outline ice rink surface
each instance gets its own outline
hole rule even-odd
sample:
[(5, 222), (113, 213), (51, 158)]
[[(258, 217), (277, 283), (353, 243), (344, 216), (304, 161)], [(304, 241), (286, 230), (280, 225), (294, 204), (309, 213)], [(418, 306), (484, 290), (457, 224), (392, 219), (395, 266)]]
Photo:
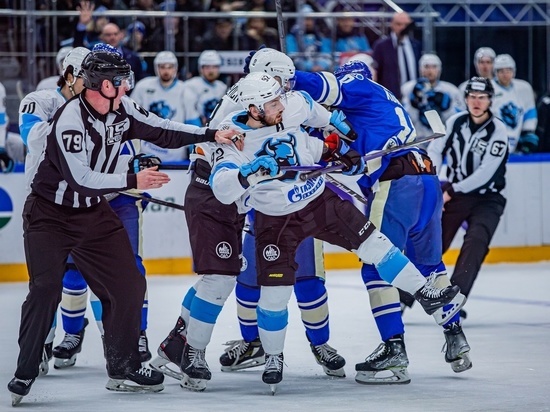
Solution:
[[(405, 313), (406, 339), (412, 381), (409, 385), (369, 386), (356, 383), (354, 367), (376, 348), (380, 341), (368, 304), (368, 295), (357, 270), (327, 272), (331, 327), (331, 344), (347, 359), (346, 378), (340, 379), (326, 376), (311, 354), (293, 297), (289, 306), (290, 316), (286, 342), (284, 378), (274, 397), (261, 379), (262, 367), (231, 373), (220, 372), (218, 359), (225, 341), (240, 338), (233, 295), (230, 296), (221, 314), (206, 354), (213, 376), (205, 392), (196, 393), (181, 389), (177, 380), (166, 378), (164, 391), (156, 394), (119, 393), (107, 391), (104, 386), (107, 381), (100, 336), (93, 322), (88, 326), (83, 348), (74, 367), (55, 371), (51, 361), (49, 374), (35, 382), (30, 393), (17, 408), (22, 410), (118, 412), (163, 411), (279, 411), (385, 411), (512, 411), (517, 412), (550, 411), (550, 262), (518, 265), (484, 265), (465, 308), (469, 315), (462, 325), (472, 348), (473, 369), (459, 374), (452, 372), (441, 351), (444, 341), (442, 329), (417, 306)], [(149, 348), (154, 352), (177, 320), (183, 295), (196, 280), (196, 276), (149, 276)], [(0, 346), (0, 411), (14, 410), (6, 386), (15, 370), (20, 309), (28, 287), (23, 283), (0, 284), (0, 300), (2, 307)], [(62, 339), (63, 333), (59, 325), (55, 345)], [(94, 318), (89, 307), (87, 317)]]

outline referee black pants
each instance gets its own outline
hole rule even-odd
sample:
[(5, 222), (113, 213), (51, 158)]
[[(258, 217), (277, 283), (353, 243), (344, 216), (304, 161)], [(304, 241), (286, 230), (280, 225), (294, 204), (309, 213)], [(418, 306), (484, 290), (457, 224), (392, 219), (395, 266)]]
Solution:
[(23, 211), (24, 245), (29, 276), (29, 292), (22, 306), (21, 321), (18, 341), (20, 349), (15, 376), (20, 379), (31, 379), (37, 377), (44, 344), (61, 297), (63, 276), (69, 252), (89, 286), (102, 302), (107, 368), (110, 377), (122, 377), (141, 366), (138, 348), (140, 328), (141, 309), (146, 287), (144, 278), (138, 270), (128, 236), (121, 222), (104, 198), (98, 205), (83, 209), (77, 209), (56, 205), (32, 193), (27, 199)]
[(489, 245), (498, 225), (506, 204), (506, 199), (500, 194), (488, 194), (484, 195), (456, 195), (444, 205), (444, 211), (442, 217), (443, 252), (447, 251), (458, 230), (464, 221), (468, 225), (451, 280), (452, 285), (458, 285), (465, 296), (469, 296), (471, 289), (489, 249)]

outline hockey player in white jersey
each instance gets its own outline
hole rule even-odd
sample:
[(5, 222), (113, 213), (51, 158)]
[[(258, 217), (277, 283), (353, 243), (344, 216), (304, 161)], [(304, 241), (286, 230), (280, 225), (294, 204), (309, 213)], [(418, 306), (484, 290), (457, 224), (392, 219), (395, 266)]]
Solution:
[[(178, 60), (172, 51), (163, 51), (158, 53), (153, 62), (155, 76), (151, 76), (138, 81), (130, 97), (144, 108), (162, 118), (199, 126), (203, 125), (199, 116), (196, 112), (193, 117), (189, 117), (193, 112), (192, 103), (184, 98), (185, 84), (177, 78), (178, 68)], [(157, 156), (163, 161), (180, 161), (187, 158), (187, 148), (173, 149), (161, 148), (148, 142), (142, 142), (141, 152)]]
[(431, 134), (431, 129), (424, 112), (435, 109), (443, 121), (461, 110), (463, 96), (457, 87), (448, 82), (440, 80), (442, 69), (442, 63), (439, 57), (434, 54), (424, 54), (419, 61), (419, 72), (421, 77), (416, 80), (412, 80), (402, 85), (401, 91), (402, 97), (402, 104), (411, 117), (418, 136), (427, 136)]
[(388, 282), (413, 294), (421, 303), (427, 313), (431, 314), (451, 301), (459, 293), (459, 288), (450, 286), (444, 289), (437, 289), (427, 284), (426, 280), (408, 259), (350, 202), (346, 202), (325, 188), (324, 176), (302, 182), (298, 172), (285, 173), (280, 171), (280, 166), (312, 165), (321, 160), (329, 161), (336, 160), (344, 164), (344, 173), (354, 175), (363, 173), (365, 166), (362, 157), (335, 134), (328, 135), (325, 142), (307, 135), (300, 125), (310, 116), (311, 104), (303, 94), (291, 93), (287, 96), (282, 95), (279, 83), (266, 73), (251, 73), (241, 82), (239, 96), (244, 111), (231, 114), (220, 125), (220, 129), (229, 128), (238, 130), (247, 135), (243, 152), (219, 146), (215, 150), (214, 163), (210, 183), (217, 198), (223, 203), (240, 202), (256, 210), (256, 252), (258, 275), (261, 292), (257, 310), (260, 336), (266, 355), (266, 362), (262, 380), (271, 386), (272, 392), (283, 377), (283, 349), (288, 318), (287, 305), (295, 279), (295, 251), (299, 243), (310, 235), (353, 251), (365, 262), (375, 265), (381, 277)]
[(227, 85), (219, 79), (220, 69), (222, 62), (221, 56), (214, 50), (204, 50), (198, 58), (199, 75), (192, 78), (184, 82), (185, 87), (184, 100), (189, 103), (189, 111), (186, 116), (188, 118), (200, 118), (203, 125), (205, 125), (212, 114), (215, 107), (225, 94), (227, 90)]
[(492, 112), (505, 123), (508, 133), (510, 152), (530, 153), (538, 150), (538, 137), (535, 133), (537, 126), (537, 114), (533, 89), (528, 82), (515, 78), (516, 70), (516, 64), (513, 58), (507, 54), (502, 54), (495, 57), (494, 68), (495, 77), (493, 81), (495, 92), (492, 102)]
[[(493, 79), (494, 73), (494, 62), (496, 55), (495, 51), (489, 47), (480, 47), (475, 51), (474, 56), (474, 66), (478, 77), (483, 77), (489, 79)], [(469, 81), (469, 79), (460, 84), (458, 87), (460, 91), (462, 96), (465, 94), (465, 88)], [(463, 103), (461, 103), (461, 109), (466, 110), (466, 105)]]
[(65, 46), (60, 48), (56, 56), (56, 67), (60, 73), (58, 75), (54, 75), (43, 79), (39, 82), (36, 88), (36, 91), (47, 89), (56, 89), (58, 80), (59, 80), (59, 76), (64, 76), (63, 65), (64, 60), (69, 53), (73, 48), (72, 46)]

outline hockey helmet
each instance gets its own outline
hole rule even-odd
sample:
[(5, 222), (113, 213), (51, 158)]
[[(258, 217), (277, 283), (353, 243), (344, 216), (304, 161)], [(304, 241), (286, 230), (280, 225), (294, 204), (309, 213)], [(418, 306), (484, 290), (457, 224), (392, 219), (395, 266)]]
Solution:
[(125, 86), (127, 90), (131, 90), (134, 85), (134, 75), (130, 65), (122, 58), (120, 54), (112, 53), (101, 51), (92, 51), (87, 55), (82, 64), (82, 71), (85, 87), (91, 90), (100, 91), (103, 80), (108, 80), (112, 82), (115, 87)]
[(257, 51), (252, 57), (249, 67), (251, 73), (258, 72), (264, 72), (269, 74), (273, 77), (280, 77), (282, 87), (289, 84), (290, 87), (289, 81), (294, 78), (296, 70), (292, 59), (285, 54), (274, 49), (268, 48), (264, 48)]
[(67, 46), (60, 48), (56, 56), (56, 63), (61, 75), (65, 74), (64, 73), (63, 64), (64, 60), (72, 49), (74, 48), (71, 46)]
[(72, 73), (74, 77), (78, 77), (82, 75), (82, 64), (86, 56), (90, 53), (89, 49), (82, 47), (75, 47), (77, 48), (71, 49), (63, 61), (62, 66), (63, 77), (64, 76), (68, 68), (72, 66)]
[(166, 64), (170, 64), (175, 66), (177, 73), (178, 65), (178, 61), (174, 53), (170, 51), (163, 51), (158, 53), (153, 62), (155, 74), (157, 76), (159, 76), (158, 70), (158, 66), (161, 65)]
[(361, 74), (367, 78), (372, 80), (372, 74), (368, 64), (363, 61), (350, 59), (350, 61), (339, 67), (334, 71), (334, 75), (338, 78), (342, 77), (350, 73)]
[(257, 72), (255, 73), (250, 73), (239, 82), (239, 99), (243, 108), (248, 111), (250, 105), (256, 106), (259, 110), (263, 112), (265, 103), (272, 101), (282, 94), (282, 88), (278, 81), (268, 74), (263, 72)]
[(494, 94), (494, 88), (492, 84), (491, 80), (483, 77), (472, 77), (467, 83), (465, 89), (465, 97), (472, 92), (479, 92), (487, 94), (491, 99)]
[(93, 46), (92, 51), (101, 51), (118, 54), (122, 57), (124, 57), (123, 56), (120, 50), (115, 47), (110, 45), (111, 44), (103, 43), (98, 43)]
[(198, 59), (198, 66), (201, 67), (209, 65), (207, 66), (221, 66), (222, 62), (221, 56), (220, 55), (217, 51), (213, 50), (204, 50), (200, 55)]
[(420, 59), (419, 60), (419, 68), (421, 69), (425, 66), (429, 65), (436, 66), (440, 69), (441, 69), (442, 65), (442, 63), (440, 59), (436, 54), (427, 53), (423, 55), (422, 55)]
[(516, 68), (516, 64), (514, 59), (508, 54), (503, 54), (496, 56), (496, 57), (494, 61), (494, 72), (496, 73), (498, 70), (507, 68), (512, 70), (515, 74)]
[(474, 64), (478, 64), (481, 59), (481, 58), (486, 57), (490, 58), (492, 62), (493, 61), (495, 60), (496, 54), (494, 50), (492, 48), (488, 47), (479, 47), (474, 54)]

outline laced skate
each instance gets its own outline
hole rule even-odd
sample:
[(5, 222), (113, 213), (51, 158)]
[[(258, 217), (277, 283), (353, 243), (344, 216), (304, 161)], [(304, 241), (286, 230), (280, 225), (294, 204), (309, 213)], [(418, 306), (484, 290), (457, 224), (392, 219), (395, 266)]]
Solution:
[(31, 387), (35, 380), (35, 379), (22, 380), (15, 377), (8, 383), (8, 389), (11, 393), (12, 401), (12, 406), (15, 406), (19, 404), (25, 395), (26, 396), (30, 391)]
[(234, 371), (253, 367), (265, 364), (265, 354), (260, 339), (256, 338), (253, 342), (246, 342), (243, 340), (234, 340), (224, 343), (228, 346), (220, 357), (221, 371)]
[(113, 391), (124, 392), (161, 392), (164, 388), (163, 382), (165, 376), (161, 373), (151, 369), (143, 367), (124, 376), (109, 377), (110, 378), (106, 385), (106, 389)]
[[(439, 309), (454, 301), (452, 310), (446, 315), (448, 317), (459, 311), (466, 301), (464, 295), (460, 294), (460, 288), (457, 286), (451, 286), (441, 289), (434, 287), (428, 282), (414, 294), (415, 299), (420, 303), (427, 314), (431, 315)], [(460, 296), (456, 300), (454, 299), (456, 296)]]
[(74, 366), (76, 362), (77, 354), (81, 352), (86, 327), (88, 324), (88, 319), (84, 317), (84, 325), (81, 331), (76, 334), (65, 333), (65, 337), (61, 343), (53, 349), (54, 363), (54, 369), (61, 369)]
[(311, 350), (315, 357), (317, 363), (322, 366), (324, 371), (328, 376), (341, 377), (346, 377), (345, 372), (343, 367), (345, 366), (345, 359), (336, 352), (338, 351), (326, 343), (321, 345), (314, 345), (310, 343)]
[(142, 330), (140, 333), (139, 342), (138, 340), (139, 351), (142, 363), (149, 361), (152, 357), (152, 355), (148, 347), (148, 341), (145, 330)]
[(150, 362), (150, 367), (155, 370), (180, 381), (183, 377), (183, 375), (180, 370), (181, 361), (186, 342), (186, 337), (181, 334), (185, 332), (186, 325), (184, 321), (180, 316), (174, 328), (160, 345), (157, 351), (159, 356), (154, 359)]
[(441, 351), (445, 353), (445, 361), (451, 364), (452, 370), (456, 373), (463, 372), (473, 367), (469, 354), (470, 347), (460, 325), (456, 321), (443, 331), (446, 341)]
[(49, 361), (52, 359), (53, 355), (52, 351), (53, 343), (47, 343), (49, 344), (45, 344), (43, 350), (42, 359), (39, 366), (39, 376), (44, 376), (48, 374), (49, 370)]
[(399, 337), (391, 338), (387, 341), (380, 344), (371, 355), (366, 358), (365, 362), (356, 364), (355, 368), (356, 372), (355, 381), (362, 384), (409, 384), (411, 379), (408, 374), (407, 367), (409, 363), (405, 348), (403, 337)]
[(180, 367), (183, 374), (183, 377), (180, 383), (180, 387), (195, 391), (204, 391), (206, 388), (206, 384), (211, 378), (211, 373), (205, 358), (205, 349), (198, 349), (194, 348), (187, 343), (183, 352), (182, 359)]
[(270, 385), (271, 393), (273, 396), (276, 391), (277, 384), (281, 382), (283, 378), (283, 370), (284, 358), (283, 353), (273, 355), (267, 354), (265, 356), (265, 368), (261, 378), (263, 382)]

